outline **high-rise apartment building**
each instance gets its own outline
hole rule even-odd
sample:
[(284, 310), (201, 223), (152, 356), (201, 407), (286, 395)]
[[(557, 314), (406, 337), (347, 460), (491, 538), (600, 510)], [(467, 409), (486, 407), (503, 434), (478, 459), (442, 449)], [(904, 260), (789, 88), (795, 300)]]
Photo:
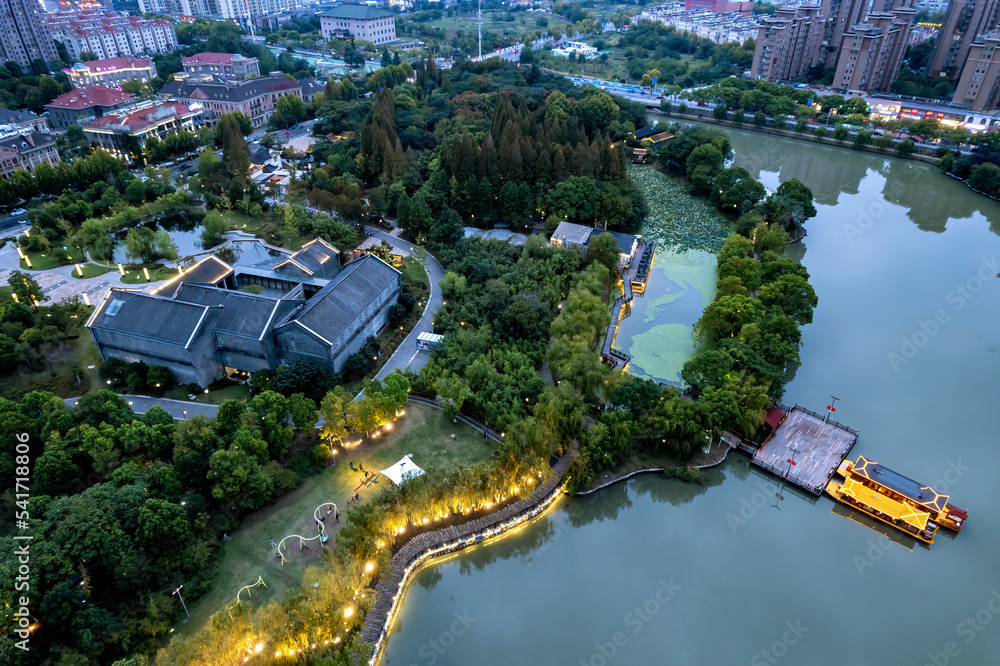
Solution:
[(145, 20), (139, 17), (105, 13), (102, 9), (94, 10), (90, 9), (49, 14), (45, 18), (52, 36), (63, 42), (71, 55), (79, 59), (81, 53), (89, 51), (97, 55), (97, 59), (104, 59), (172, 52), (179, 45), (172, 23), (162, 19)]
[(15, 62), (23, 68), (30, 68), (32, 61), (40, 59), (48, 63), (58, 58), (53, 38), (42, 19), (41, 7), (37, 0), (0, 0), (0, 62)]
[[(889, 11), (869, 14), (864, 23), (855, 24), (843, 37), (835, 76), (833, 82), (834, 87), (850, 90), (888, 91), (898, 75), (906, 49), (912, 20), (917, 10), (911, 7), (902, 6)], [(903, 4), (909, 4), (913, 0), (903, 0)]]
[(708, 10), (717, 14), (721, 13), (738, 12), (746, 14), (751, 14), (755, 5), (754, 1), (744, 2), (725, 0), (685, 0), (684, 6), (685, 11), (704, 10)]
[(953, 97), (954, 102), (970, 105), (974, 112), (1000, 109), (1000, 56), (1000, 29), (979, 35), (970, 45), (968, 56)]
[(818, 63), (826, 67), (836, 67), (844, 34), (851, 29), (854, 25), (862, 22), (870, 0), (822, 0), (821, 12), (823, 24), (823, 33), (821, 41)]
[(776, 10), (774, 16), (765, 19), (759, 28), (751, 70), (751, 77), (773, 81), (787, 81), (803, 74), (816, 60), (822, 34), (822, 24), (819, 5), (802, 5), (797, 8), (783, 8)]
[(256, 18), (269, 15), (291, 12), (304, 6), (302, 0), (137, 0), (141, 12), (174, 16), (182, 15), (195, 16), (203, 16), (217, 20), (234, 20), (244, 25)]
[(928, 69), (928, 75), (935, 77), (942, 77), (952, 80), (959, 78), (968, 57), (971, 44), (981, 34), (996, 28), (1000, 17), (1000, 0), (954, 0), (949, 6), (944, 22), (939, 30), (937, 47)]

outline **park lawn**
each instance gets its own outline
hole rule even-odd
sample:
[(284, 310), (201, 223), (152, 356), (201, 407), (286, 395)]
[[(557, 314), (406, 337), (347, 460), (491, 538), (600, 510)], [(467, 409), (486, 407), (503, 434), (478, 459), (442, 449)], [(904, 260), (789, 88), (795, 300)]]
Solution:
[[(178, 270), (165, 267), (157, 262), (150, 264), (146, 264), (135, 269), (127, 270), (121, 278), (121, 282), (125, 284), (144, 284), (168, 280), (178, 276)], [(147, 280), (143, 271), (144, 267), (148, 269), (150, 279)]]
[[(231, 224), (231, 229), (248, 233), (259, 238), (272, 245), (289, 249), (296, 250), (310, 239), (289, 231), (285, 226), (277, 207), (273, 206), (260, 217), (252, 218), (241, 212), (231, 211), (223, 214), (224, 219)], [(273, 225), (276, 235), (265, 233), (264, 226), (268, 224)]]
[[(389, 431), (368, 439), (355, 434), (347, 439), (355, 444), (345, 451), (343, 446), (337, 445), (337, 464), (302, 481), (302, 485), (279, 499), (277, 503), (254, 512), (230, 535), (231, 541), (223, 545), (212, 591), (188, 605), (192, 620), (176, 629), (178, 633), (187, 637), (204, 627), (211, 615), (233, 604), (240, 587), (255, 583), (261, 576), (267, 588), (253, 588), (253, 602), (257, 608), (273, 600), (281, 600), (288, 591), (300, 583), (306, 566), (322, 565), (318, 539), (311, 542), (310, 549), (299, 551), (291, 539), (285, 542), (286, 563), (283, 568), (268, 540), (280, 541), (288, 535), (301, 535), (308, 538), (318, 535), (312, 513), (321, 505), (332, 502), (339, 508), (341, 525), (346, 522), (347, 504), (363, 474), (350, 470), (349, 462), (362, 465), (368, 470), (384, 469), (408, 454), (413, 454), (413, 462), (425, 469), (440, 467), (454, 461), (465, 464), (488, 460), (495, 448), (495, 442), (484, 440), (480, 432), (461, 422), (454, 423), (436, 408), (410, 402)], [(380, 476), (379, 483), (359, 490), (361, 501), (365, 501), (391, 482)], [(332, 543), (338, 526), (332, 514), (324, 521)]]
[(24, 259), (20, 259), (20, 265), (22, 269), (38, 270), (48, 270), (62, 266), (84, 261), (83, 253), (77, 248), (54, 247), (53, 251), (45, 253), (26, 251), (22, 250), (27, 258), (30, 260), (30, 268)]
[(114, 266), (107, 266), (91, 263), (80, 264), (84, 273), (81, 277), (78, 270), (74, 269), (71, 273), (72, 277), (79, 279), (81, 279), (97, 277), (116, 270)]

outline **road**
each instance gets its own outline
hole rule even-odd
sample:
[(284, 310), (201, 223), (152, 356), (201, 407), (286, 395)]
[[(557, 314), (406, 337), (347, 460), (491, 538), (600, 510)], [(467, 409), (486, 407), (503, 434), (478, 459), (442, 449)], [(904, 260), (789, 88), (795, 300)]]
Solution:
[[(0, 238), (4, 238), (21, 234), (27, 226), (27, 215), (21, 215), (15, 216), (13, 215), (0, 215)], [(26, 224), (19, 223), (24, 220)]]
[[(434, 315), (443, 302), (438, 284), (444, 276), (444, 270), (436, 258), (427, 253), (424, 266), (428, 274), (430, 286), (430, 292), (423, 314), (411, 331), (376, 375), (380, 381), (396, 369), (401, 370), (408, 367), (416, 372), (425, 365), (430, 352), (416, 351), (416, 340), (419, 333), (426, 332), (433, 332), (433, 322)], [(384, 240), (394, 247), (404, 249), (413, 257), (419, 249), (411, 243), (385, 232), (369, 227), (368, 230), (372, 237)]]
[[(185, 420), (196, 415), (203, 415), (207, 417), (215, 417), (219, 409), (218, 405), (143, 396), (118, 394), (125, 398), (136, 414), (143, 414), (155, 405), (159, 405), (169, 414), (177, 420)], [(67, 406), (72, 408), (79, 398), (69, 398), (64, 400)]]

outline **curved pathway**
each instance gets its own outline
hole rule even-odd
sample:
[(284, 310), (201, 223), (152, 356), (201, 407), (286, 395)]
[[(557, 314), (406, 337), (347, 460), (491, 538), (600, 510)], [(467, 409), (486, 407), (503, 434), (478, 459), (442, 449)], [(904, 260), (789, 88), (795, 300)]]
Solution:
[[(126, 400), (136, 414), (143, 414), (155, 405), (159, 406), (176, 420), (183, 420), (196, 415), (203, 415), (210, 418), (216, 416), (220, 405), (161, 398), (126, 394), (118, 394)], [(72, 409), (79, 397), (63, 399), (66, 405)]]
[(412, 258), (422, 253), (426, 256), (423, 265), (428, 275), (430, 292), (422, 316), (407, 336), (400, 344), (376, 375), (377, 379), (382, 380), (393, 371), (408, 368), (417, 371), (424, 366), (430, 353), (417, 351), (416, 342), (418, 334), (433, 332), (433, 318), (443, 301), (438, 283), (443, 279), (445, 272), (439, 261), (425, 250), (392, 234), (370, 227), (365, 228), (371, 237), (386, 241), (395, 248), (405, 250)]

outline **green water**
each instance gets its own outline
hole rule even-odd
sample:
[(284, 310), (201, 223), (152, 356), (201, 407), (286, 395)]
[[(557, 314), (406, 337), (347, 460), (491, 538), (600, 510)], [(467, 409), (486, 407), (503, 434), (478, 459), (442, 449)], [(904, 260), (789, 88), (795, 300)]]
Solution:
[[(798, 252), (820, 297), (813, 324), (803, 328), (802, 364), (784, 399), (822, 410), (832, 394), (839, 397), (837, 417), (862, 432), (854, 450), (952, 496), (952, 502), (971, 511), (967, 527), (954, 540), (942, 531), (931, 548), (882, 537), (824, 498), (806, 498), (750, 467), (741, 453), (709, 473), (710, 487), (693, 486), (647, 474), (584, 498), (565, 498), (549, 514), (517, 533), (422, 570), (408, 590), (384, 654), (386, 664), (937, 664), (992, 664), (1000, 661), (1000, 573), (996, 552), (1000, 541), (997, 382), (1000, 375), (1000, 237), (1000, 205), (977, 195), (925, 165), (734, 130), (737, 161), (769, 185), (797, 176), (815, 191), (818, 211)], [(667, 265), (663, 287), (649, 288), (643, 308), (629, 317), (648, 327), (632, 337), (684, 322), (669, 309), (708, 298), (706, 278), (677, 277)], [(673, 351), (649, 355), (646, 372), (665, 372)]]

